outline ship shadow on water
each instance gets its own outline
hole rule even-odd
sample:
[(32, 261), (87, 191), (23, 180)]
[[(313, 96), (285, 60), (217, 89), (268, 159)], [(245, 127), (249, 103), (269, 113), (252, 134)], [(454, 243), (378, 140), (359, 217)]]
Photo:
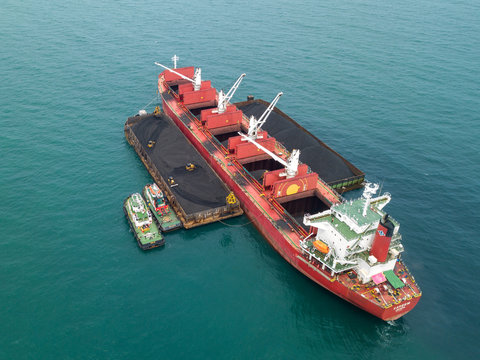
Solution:
[[(301, 335), (301, 339), (294, 340), (309, 346), (311, 350), (328, 350), (332, 358), (340, 358), (344, 356), (361, 359), (371, 359), (374, 354), (382, 355), (382, 351), (403, 345), (408, 339), (410, 328), (406, 319), (402, 318), (395, 321), (385, 322), (361, 310), (315, 283), (298, 271), (284, 260), (265, 240), (253, 225), (242, 226), (242, 240), (246, 239), (259, 256), (264, 265), (261, 269), (268, 269), (269, 274), (279, 281), (281, 301), (290, 303), (285, 308), (289, 313), (285, 314), (293, 324), (294, 333), (287, 335), (292, 338)], [(240, 238), (238, 232), (226, 231), (220, 241), (220, 245), (228, 247)], [(243, 216), (236, 219), (234, 223), (243, 223), (247, 218)], [(340, 340), (343, 344), (343, 349), (338, 346)], [(229, 223), (235, 220), (230, 219)]]
[(310, 351), (320, 351), (329, 358), (373, 359), (377, 354), (380, 358), (396, 347), (404, 345), (408, 340), (410, 329), (408, 322), (403, 318), (393, 321), (385, 322), (359, 309), (311, 281), (300, 273), (289, 281), (290, 286), (295, 287), (294, 296), (290, 309), (297, 332), (302, 334), (303, 340), (298, 340), (310, 347)]

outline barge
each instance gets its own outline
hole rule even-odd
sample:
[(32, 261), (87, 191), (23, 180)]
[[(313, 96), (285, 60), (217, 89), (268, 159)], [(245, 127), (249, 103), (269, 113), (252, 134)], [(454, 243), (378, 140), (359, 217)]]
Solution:
[[(378, 186), (366, 186), (363, 198), (348, 202), (306, 163), (302, 163), (300, 150), (290, 148), (262, 128), (282, 94), (278, 94), (261, 115), (252, 114), (248, 118), (241, 110), (242, 105), (236, 106), (229, 102), (245, 75), (241, 75), (227, 94), (212, 87), (211, 82), (202, 80), (201, 69), (192, 67), (176, 68), (176, 56), (173, 69), (157, 63), (165, 69), (158, 77), (158, 91), (162, 100), (163, 110), (239, 199), (245, 213), (273, 248), (287, 261), (305, 276), (352, 304), (385, 321), (398, 319), (414, 308), (422, 294), (420, 288), (400, 257), (403, 250), (398, 222), (392, 219), (382, 208), (391, 200), (388, 193), (373, 198)], [(346, 182), (338, 178), (343, 187), (356, 187), (355, 178)], [(353, 177), (363, 175), (355, 172)], [(296, 133), (288, 135), (294, 137)]]
[(230, 191), (205, 160), (192, 145), (168, 116), (157, 109), (154, 113), (137, 115), (127, 119), (124, 131), (127, 140), (137, 153), (157, 185), (167, 198), (170, 206), (174, 211), (186, 229), (244, 214), (238, 201), (229, 201)]

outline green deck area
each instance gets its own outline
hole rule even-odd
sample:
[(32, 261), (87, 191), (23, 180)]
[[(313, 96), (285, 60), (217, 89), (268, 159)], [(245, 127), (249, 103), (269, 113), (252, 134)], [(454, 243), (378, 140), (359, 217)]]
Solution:
[(167, 212), (163, 215), (154, 210), (152, 205), (149, 202), (149, 207), (152, 212), (157, 220), (163, 232), (164, 231), (169, 231), (177, 229), (182, 227), (182, 224), (175, 213), (171, 207), (169, 207)]
[(383, 214), (380, 214), (379, 212), (372, 210), (370, 206), (367, 209), (365, 216), (362, 214), (365, 203), (365, 199), (357, 199), (353, 201), (341, 203), (332, 207), (335, 211), (343, 215), (353, 219), (359, 226), (363, 226), (374, 222), (379, 221)]
[(163, 215), (162, 220), (161, 227), (166, 231), (176, 229), (181, 227), (182, 225), (180, 221), (177, 217), (175, 213), (172, 209), (173, 208), (169, 208), (168, 212), (164, 217)]
[(405, 285), (392, 270), (388, 270), (383, 273), (390, 284), (396, 289), (398, 289), (404, 287)]
[[(352, 218), (357, 225), (361, 227), (370, 224), (375, 224), (386, 214), (375, 206), (379, 202), (372, 202), (367, 209), (365, 217), (363, 215), (363, 208), (365, 203), (365, 199), (357, 199), (352, 201), (342, 203), (332, 206), (331, 210), (336, 212), (342, 215), (342, 217), (347, 217)], [(352, 240), (376, 230), (376, 228), (374, 227), (367, 228), (364, 232), (360, 234), (351, 229), (345, 222), (338, 219), (337, 216), (327, 215), (310, 219), (311, 223), (329, 222), (336, 230), (348, 240)], [(400, 224), (392, 218), (388, 218), (397, 226)]]
[(150, 225), (150, 229), (144, 232), (143, 232), (137, 227), (135, 227), (135, 231), (139, 240), (143, 245), (147, 245), (153, 243), (163, 240), (163, 236), (157, 225), (152, 220), (152, 224)]

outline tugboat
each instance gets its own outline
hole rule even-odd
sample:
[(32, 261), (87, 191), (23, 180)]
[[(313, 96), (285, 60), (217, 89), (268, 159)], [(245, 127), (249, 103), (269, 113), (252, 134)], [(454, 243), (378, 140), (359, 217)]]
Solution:
[(143, 199), (139, 193), (134, 193), (125, 199), (124, 204), (124, 211), (139, 246), (142, 250), (146, 250), (161, 246), (165, 244), (165, 240), (158, 227), (153, 220), (152, 216)]
[(161, 229), (163, 232), (174, 230), (182, 227), (182, 224), (171, 207), (168, 204), (166, 199), (156, 183), (145, 185), (143, 190), (143, 194), (146, 201), (150, 210), (153, 214), (158, 222)]

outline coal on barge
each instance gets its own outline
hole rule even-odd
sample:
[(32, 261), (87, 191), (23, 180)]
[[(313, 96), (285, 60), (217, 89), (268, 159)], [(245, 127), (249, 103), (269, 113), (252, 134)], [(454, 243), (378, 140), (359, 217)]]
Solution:
[[(363, 180), (363, 173), (337, 154), (336, 161), (342, 162), (350, 171), (349, 177), (324, 179), (326, 169), (308, 157), (308, 147), (302, 150), (288, 146), (290, 140), (298, 135), (298, 129), (304, 134), (308, 133), (299, 127), (282, 139), (281, 132), (264, 125), (271, 113), (282, 114), (275, 106), (282, 92), (270, 103), (250, 101), (236, 105), (229, 103), (245, 74), (240, 76), (228, 93), (216, 90), (209, 81), (202, 80), (200, 68), (188, 67), (176, 68), (176, 56), (173, 69), (157, 63), (165, 69), (158, 77), (158, 91), (162, 100), (163, 110), (239, 200), (244, 211), (273, 248), (298, 270), (315, 282), (352, 304), (384, 320), (395, 320), (412, 310), (421, 297), (421, 289), (399, 256), (403, 251), (398, 222), (382, 210), (392, 197), (387, 193), (375, 197), (378, 186), (371, 184), (366, 186), (363, 197), (354, 201), (345, 201), (335, 189), (346, 190), (358, 187)], [(318, 151), (329, 148), (315, 138)], [(258, 104), (262, 105), (265, 111), (258, 110)]]
[[(312, 171), (317, 173), (321, 179), (325, 181), (328, 185), (340, 193), (356, 189), (361, 187), (365, 177), (364, 173), (319, 139), (308, 131), (279, 109), (275, 107), (262, 127), (272, 137), (282, 144), (288, 149), (296, 149), (300, 150), (300, 161), (309, 165)], [(253, 116), (259, 119), (271, 104), (261, 99), (254, 99), (250, 95), (248, 101), (240, 102), (233, 104), (249, 118)]]
[(191, 144), (169, 117), (157, 109), (153, 114), (146, 113), (128, 118), (124, 129), (127, 140), (135, 150), (156, 183), (166, 196), (170, 205), (186, 229), (244, 214), (237, 200), (230, 195), (230, 191), (205, 160)]

